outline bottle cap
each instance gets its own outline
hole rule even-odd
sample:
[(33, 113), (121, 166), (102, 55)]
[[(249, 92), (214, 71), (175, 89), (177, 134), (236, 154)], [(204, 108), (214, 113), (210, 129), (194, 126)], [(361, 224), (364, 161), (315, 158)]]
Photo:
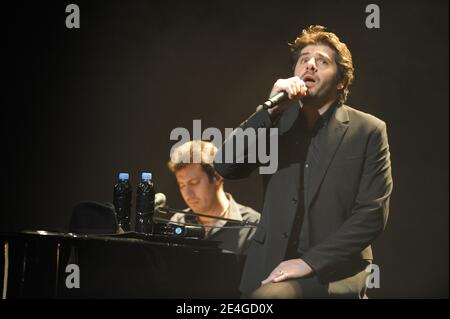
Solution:
[(152, 179), (152, 175), (151, 173), (143, 172), (142, 174), (142, 178), (141, 176), (142, 180), (143, 180), (147, 181)]
[(119, 173), (119, 180), (129, 180), (129, 174), (127, 173)]

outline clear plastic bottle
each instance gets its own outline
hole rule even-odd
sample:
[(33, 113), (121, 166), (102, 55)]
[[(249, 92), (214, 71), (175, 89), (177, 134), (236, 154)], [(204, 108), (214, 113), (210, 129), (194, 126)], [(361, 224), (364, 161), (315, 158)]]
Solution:
[(115, 209), (118, 225), (125, 231), (130, 231), (131, 202), (132, 196), (132, 190), (129, 181), (129, 173), (120, 173), (117, 184), (114, 187), (113, 202)]
[(139, 233), (150, 234), (152, 233), (153, 223), (154, 208), (155, 194), (154, 185), (152, 179), (152, 174), (144, 172), (141, 177), (141, 181), (138, 186), (137, 190), (136, 205), (136, 216), (135, 231)]

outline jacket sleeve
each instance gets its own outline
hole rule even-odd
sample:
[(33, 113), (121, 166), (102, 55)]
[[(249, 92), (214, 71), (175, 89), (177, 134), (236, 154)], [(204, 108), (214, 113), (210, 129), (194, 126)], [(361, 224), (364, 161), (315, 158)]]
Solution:
[(334, 266), (342, 262), (348, 261), (352, 255), (358, 254), (365, 248), (370, 245), (383, 230), (387, 222), (389, 207), (389, 200), (393, 186), (389, 148), (385, 123), (383, 121), (369, 136), (368, 144), (366, 150), (365, 160), (358, 191), (352, 210), (351, 215), (342, 225), (337, 232), (332, 235), (323, 242), (311, 248), (303, 254), (302, 259), (312, 267), (318, 275), (326, 272), (333, 271)]
[[(270, 128), (272, 125), (272, 121), (266, 109), (261, 108), (253, 114), (229, 135), (217, 153), (214, 162), (214, 167), (219, 174), (225, 178), (232, 179), (237, 179), (244, 178), (250, 175), (260, 164), (257, 157), (255, 161), (249, 161), (249, 154), (256, 151), (258, 140), (258, 128)], [(246, 136), (253, 136), (256, 138), (246, 138), (247, 142), (240, 145), (237, 142), (237, 137), (241, 137), (247, 134), (250, 133)]]

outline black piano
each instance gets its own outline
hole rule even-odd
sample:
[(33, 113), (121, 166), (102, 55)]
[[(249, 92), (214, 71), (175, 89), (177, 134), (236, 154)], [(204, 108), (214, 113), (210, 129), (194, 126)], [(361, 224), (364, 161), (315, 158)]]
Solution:
[(13, 233), (0, 233), (1, 254), (0, 259), (0, 270), (2, 299), (17, 298), (240, 298), (238, 288), (245, 256), (223, 251), (218, 247), (219, 243), (206, 240), (128, 233), (113, 235), (80, 235), (39, 231), (26, 231)]

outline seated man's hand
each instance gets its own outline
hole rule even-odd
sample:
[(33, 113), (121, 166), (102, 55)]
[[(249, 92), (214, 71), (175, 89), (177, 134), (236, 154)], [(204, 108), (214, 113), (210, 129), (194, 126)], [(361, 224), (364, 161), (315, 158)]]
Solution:
[(170, 218), (170, 222), (179, 223), (185, 223), (185, 215), (181, 213), (176, 213)]

